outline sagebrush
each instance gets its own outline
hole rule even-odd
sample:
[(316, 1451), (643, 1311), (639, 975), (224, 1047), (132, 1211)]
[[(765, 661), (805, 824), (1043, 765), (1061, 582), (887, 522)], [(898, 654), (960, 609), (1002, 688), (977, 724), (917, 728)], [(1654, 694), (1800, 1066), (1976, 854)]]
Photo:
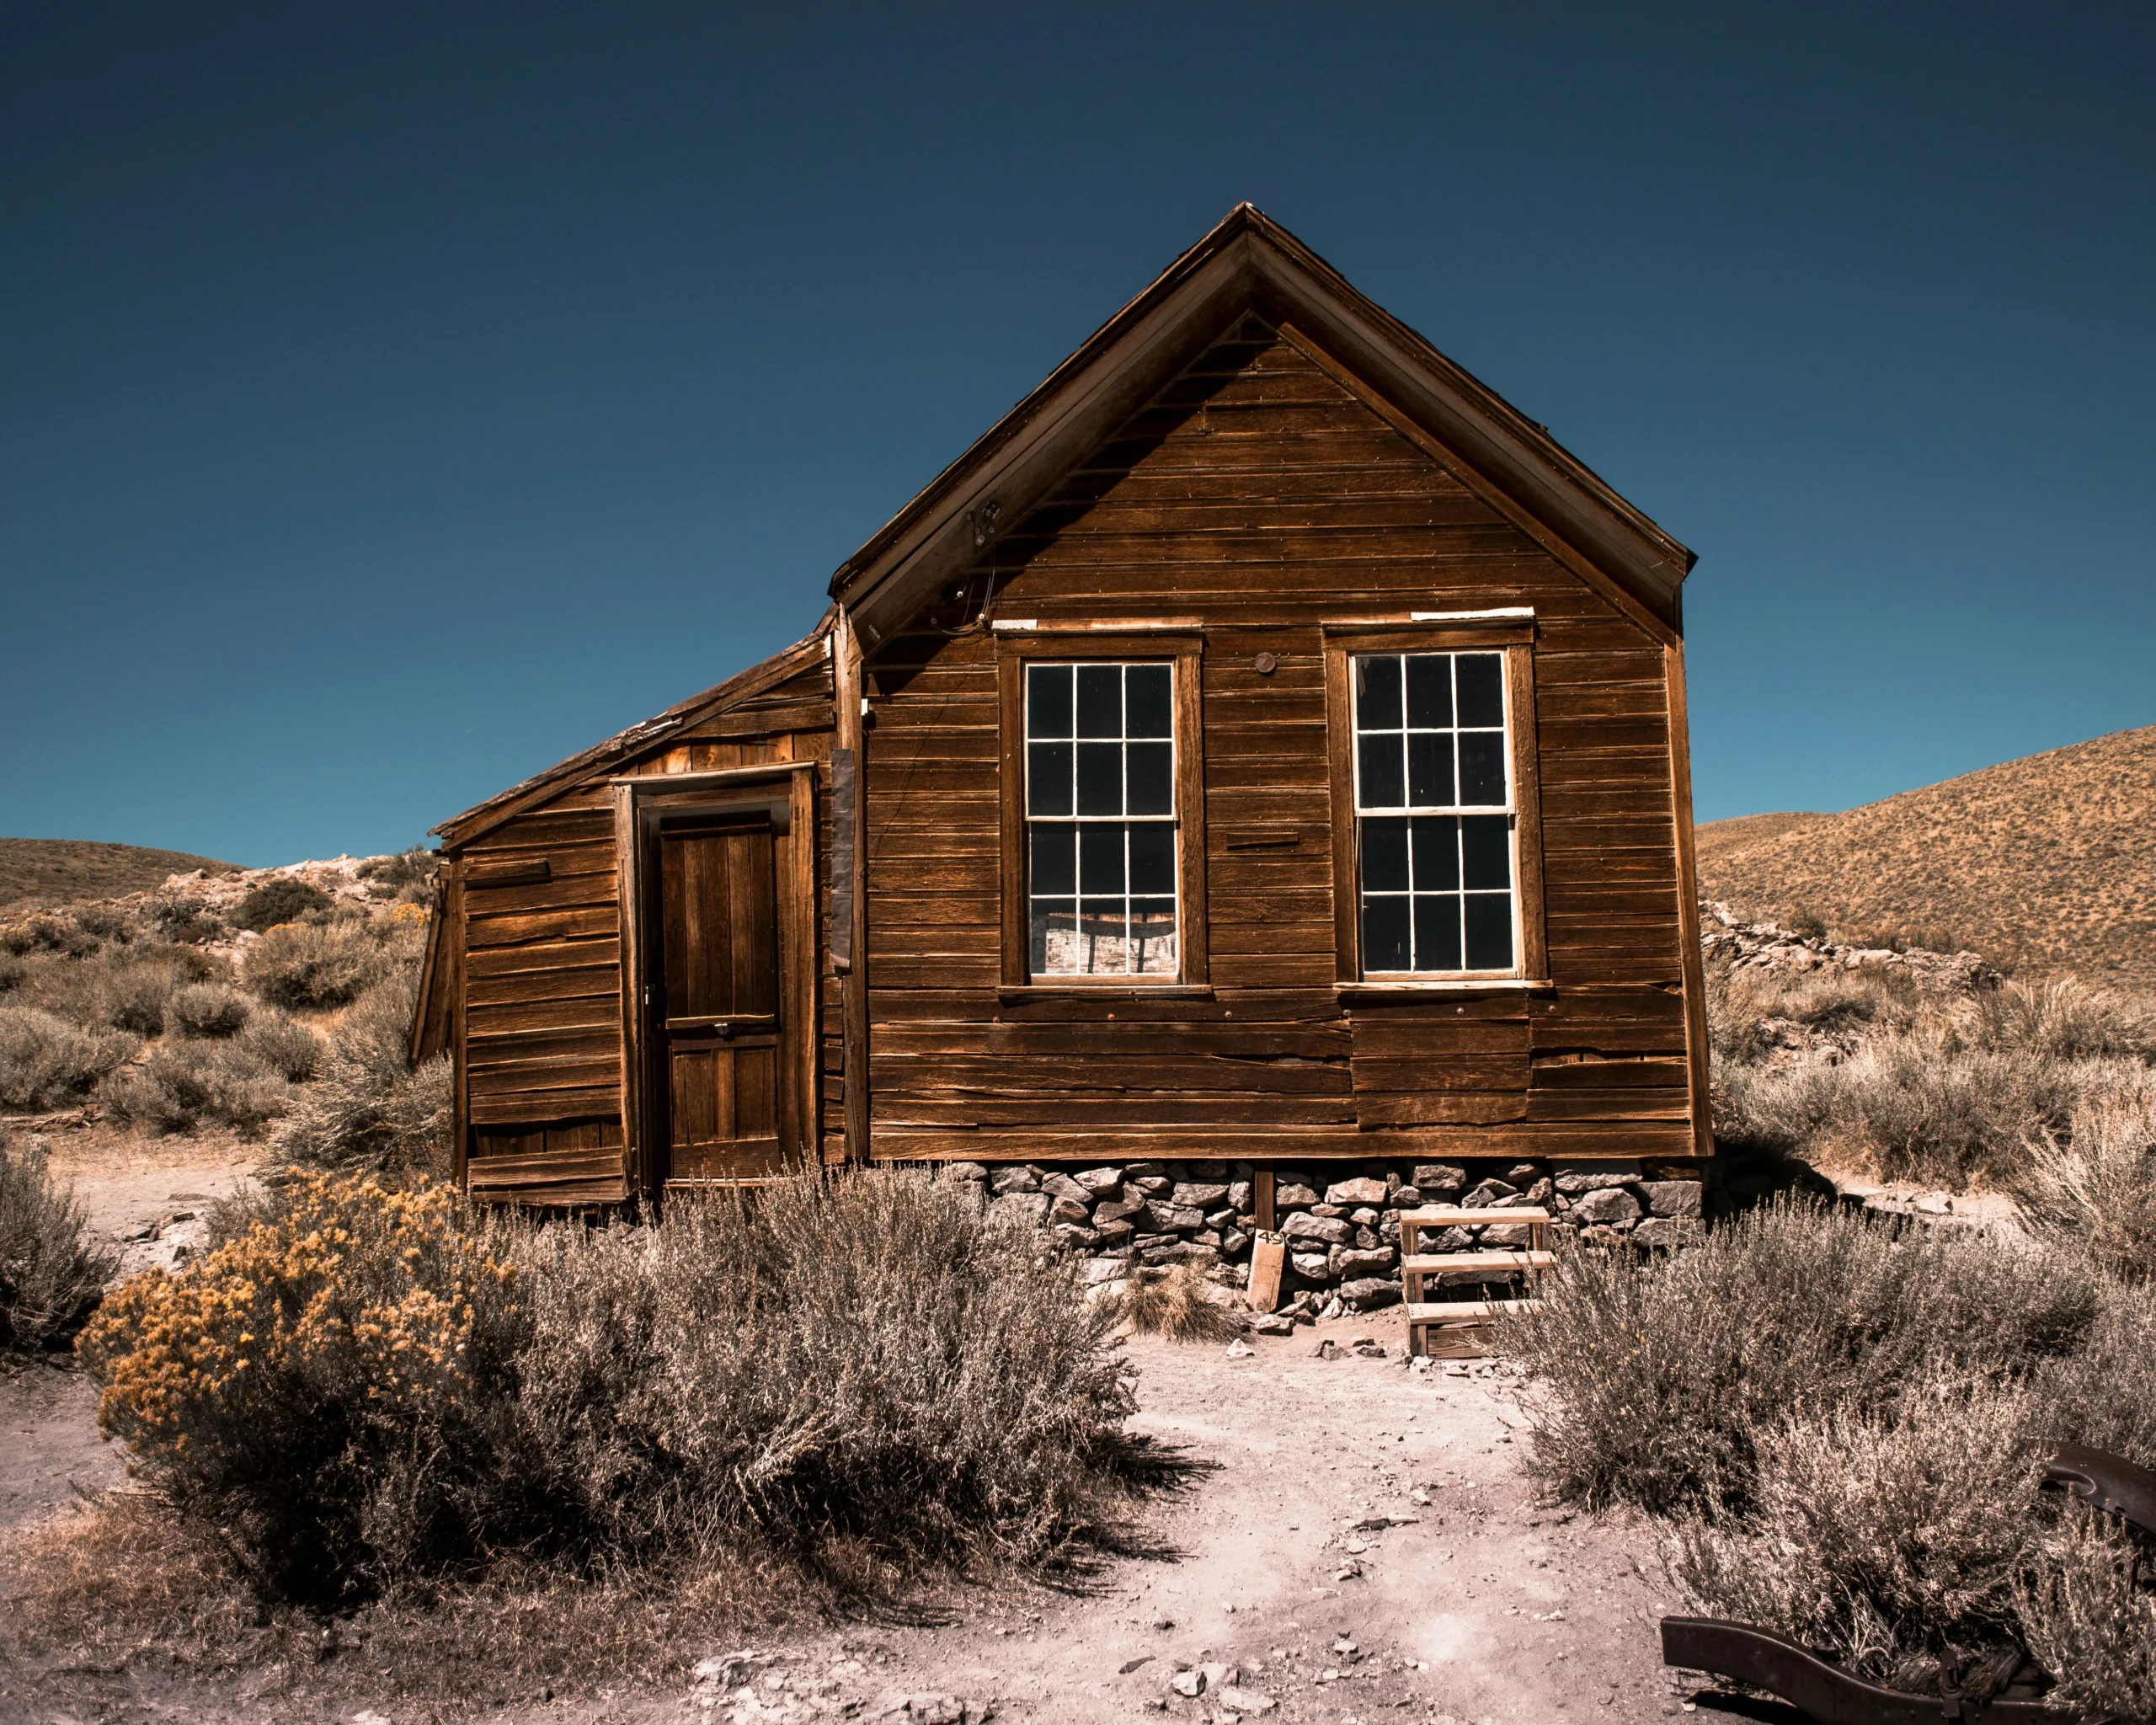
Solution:
[(111, 1254), (95, 1242), (73, 1194), (54, 1183), (42, 1149), (15, 1146), (0, 1132), (0, 1351), (27, 1352), (43, 1348), (70, 1334), (96, 1304), (116, 1264)]

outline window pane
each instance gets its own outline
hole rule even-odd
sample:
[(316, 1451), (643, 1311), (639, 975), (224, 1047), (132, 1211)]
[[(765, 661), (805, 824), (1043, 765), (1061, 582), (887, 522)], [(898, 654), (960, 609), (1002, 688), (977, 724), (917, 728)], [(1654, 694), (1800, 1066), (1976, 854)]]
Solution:
[(1132, 970), (1150, 975), (1175, 975), (1179, 969), (1179, 948), (1174, 900), (1171, 898), (1134, 899), (1131, 902), (1130, 943)]
[(1085, 665), (1076, 668), (1076, 734), (1082, 738), (1119, 738), (1122, 734), (1122, 698), (1123, 668), (1119, 665)]
[(1404, 807), (1403, 737), (1396, 732), (1358, 737), (1359, 768), (1359, 805), (1365, 808)]
[(1410, 732), (1406, 740), (1408, 766), (1408, 807), (1454, 807), (1452, 734), (1443, 732)]
[(1067, 973), (1077, 969), (1076, 901), (1035, 900), (1031, 905), (1029, 967), (1033, 975)]
[(1408, 725), (1418, 728), (1450, 728), (1452, 722), (1451, 656), (1445, 654), (1410, 655), (1406, 661), (1406, 708)]
[(1405, 895), (1366, 897), (1363, 902), (1362, 927), (1364, 965), (1366, 971), (1404, 971), (1411, 969), (1409, 899)]
[(1032, 738), (1059, 739), (1071, 737), (1071, 695), (1072, 673), (1070, 667), (1037, 665), (1027, 667), (1027, 733)]
[(1502, 732), (1462, 732), (1458, 734), (1460, 761), (1460, 805), (1464, 806), (1503, 806), (1506, 801), (1504, 752), (1505, 740)]
[(1465, 969), (1475, 970), (1510, 969), (1513, 964), (1511, 927), (1511, 900), (1509, 893), (1470, 893), (1465, 895)]
[(1404, 817), (1366, 818), (1361, 821), (1361, 887), (1364, 892), (1406, 891), (1409, 887), (1407, 841), (1409, 823)]
[(1123, 900), (1119, 898), (1080, 900), (1080, 931), (1082, 949), (1081, 969), (1087, 973), (1122, 973), (1128, 968)]
[(1171, 895), (1175, 892), (1177, 828), (1166, 823), (1134, 823), (1129, 828), (1129, 885), (1133, 895)]
[(1457, 890), (1460, 885), (1459, 820), (1451, 817), (1420, 817), (1412, 821), (1413, 884), (1418, 892)]
[(1038, 815), (1067, 815), (1072, 813), (1072, 744), (1065, 742), (1027, 745), (1027, 804), (1029, 814)]
[(1452, 895), (1426, 896), (1419, 895), (1413, 900), (1417, 969), (1426, 972), (1454, 970), (1464, 968), (1461, 964), (1460, 898)]
[(1079, 828), (1080, 891), (1084, 894), (1122, 893), (1125, 887), (1125, 846), (1128, 828), (1121, 823), (1088, 824)]
[(1129, 813), (1134, 814), (1165, 814), (1173, 811), (1173, 745), (1166, 742), (1141, 742), (1127, 745)]
[(1075, 866), (1076, 827), (1059, 823), (1034, 822), (1030, 825), (1029, 891), (1035, 896), (1070, 895), (1076, 890)]
[(1497, 727), (1504, 723), (1502, 656), (1495, 654), (1462, 654), (1456, 657), (1459, 721), (1460, 727)]
[(1397, 729), (1401, 727), (1402, 715), (1400, 661), (1396, 655), (1358, 659), (1356, 662), (1358, 729), (1364, 730)]
[(1081, 815), (1115, 815), (1123, 813), (1123, 748), (1118, 743), (1081, 743), (1077, 745), (1077, 813)]
[(1126, 667), (1126, 734), (1132, 738), (1170, 738), (1172, 734), (1172, 668), (1166, 665), (1142, 665)]
[(1508, 819), (1502, 816), (1472, 816), (1460, 819), (1464, 884), (1468, 890), (1509, 889), (1512, 882)]

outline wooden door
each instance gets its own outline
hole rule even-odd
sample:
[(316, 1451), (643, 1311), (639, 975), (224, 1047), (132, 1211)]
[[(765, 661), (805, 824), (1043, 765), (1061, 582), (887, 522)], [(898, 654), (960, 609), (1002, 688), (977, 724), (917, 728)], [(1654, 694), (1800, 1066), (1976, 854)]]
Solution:
[(779, 1171), (792, 1111), (787, 1089), (776, 876), (780, 834), (765, 809), (661, 823), (658, 834), (659, 975), (653, 979), (655, 1099), (664, 1103), (670, 1180), (741, 1178)]

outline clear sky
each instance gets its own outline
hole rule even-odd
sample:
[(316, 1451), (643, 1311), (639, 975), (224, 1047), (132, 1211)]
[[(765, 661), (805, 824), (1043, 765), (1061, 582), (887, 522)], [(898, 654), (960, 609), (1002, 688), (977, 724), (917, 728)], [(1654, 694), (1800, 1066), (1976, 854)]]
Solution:
[(1686, 599), (1699, 815), (1849, 804), (2156, 718), (2156, 12), (2141, 6), (1328, 5), (955, 7), (40, 5), (0, 7), (0, 834), (128, 841), (260, 863), (411, 844), (434, 822), (797, 639), (820, 613), (829, 573), (909, 496), (1238, 200), (1250, 199), (1535, 419), (1700, 556)]

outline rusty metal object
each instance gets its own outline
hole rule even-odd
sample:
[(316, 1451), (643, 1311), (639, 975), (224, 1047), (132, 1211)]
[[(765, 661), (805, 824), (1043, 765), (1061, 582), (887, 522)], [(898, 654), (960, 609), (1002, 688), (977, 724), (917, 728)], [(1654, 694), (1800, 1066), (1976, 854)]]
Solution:
[(2143, 1530), (2156, 1535), (2156, 1475), (2108, 1452), (2062, 1442), (2047, 1446), (2050, 1452), (2045, 1470), (2046, 1482), (2063, 1486), (2069, 1493), (2095, 1509), (2119, 1514)]
[(1814, 1655), (1792, 1640), (1750, 1626), (1703, 1618), (1664, 1617), (1661, 1624), (1663, 1661), (1667, 1665), (1712, 1673), (1779, 1696), (1822, 1725), (1931, 1725), (1941, 1720), (1967, 1721), (1967, 1725), (2085, 1725), (2083, 1717), (2034, 1700), (2005, 1696), (1983, 1701), (1954, 1692), (1927, 1696), (1893, 1690), (1869, 1683)]

